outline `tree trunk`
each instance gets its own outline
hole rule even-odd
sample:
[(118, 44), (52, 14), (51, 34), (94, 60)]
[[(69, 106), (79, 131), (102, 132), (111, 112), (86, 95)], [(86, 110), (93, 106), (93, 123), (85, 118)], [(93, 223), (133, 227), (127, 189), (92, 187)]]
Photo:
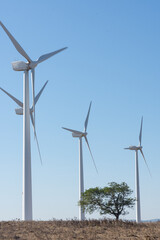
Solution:
[(117, 214), (116, 217), (116, 221), (120, 220), (119, 219), (119, 214)]

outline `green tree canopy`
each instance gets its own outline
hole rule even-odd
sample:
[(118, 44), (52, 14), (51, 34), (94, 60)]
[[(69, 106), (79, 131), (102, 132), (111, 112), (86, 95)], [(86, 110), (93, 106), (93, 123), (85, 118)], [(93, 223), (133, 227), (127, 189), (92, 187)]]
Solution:
[(133, 208), (135, 200), (135, 199), (130, 197), (131, 193), (133, 192), (125, 182), (123, 182), (120, 184), (114, 182), (110, 182), (107, 187), (101, 188), (97, 187), (95, 188), (91, 188), (85, 191), (82, 195), (82, 199), (79, 203), (83, 208), (84, 210), (90, 214), (94, 212), (94, 211), (98, 211), (101, 215), (107, 215), (105, 214), (114, 215), (118, 221), (120, 215), (125, 215), (129, 213), (126, 210), (126, 208)]

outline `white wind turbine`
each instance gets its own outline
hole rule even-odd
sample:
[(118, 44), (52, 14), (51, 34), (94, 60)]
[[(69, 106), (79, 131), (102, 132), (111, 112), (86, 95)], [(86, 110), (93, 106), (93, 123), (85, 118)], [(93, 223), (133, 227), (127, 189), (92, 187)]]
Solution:
[[(29, 129), (29, 131), (26, 131), (26, 133), (24, 133), (24, 128), (23, 126), (23, 185), (22, 204), (22, 220), (32, 220), (32, 188), (31, 169), (31, 157), (30, 140), (30, 122), (28, 118), (27, 117), (27, 122)], [(19, 115), (23, 115), (23, 120), (24, 118), (24, 114), (25, 114), (23, 106), (23, 103), (13, 96), (6, 91), (2, 88), (0, 88), (3, 92), (7, 94), (13, 101), (17, 103), (20, 108), (15, 109), (16, 114)], [(35, 104), (36, 104), (46, 85), (48, 81), (47, 81), (42, 88), (35, 98)], [(33, 117), (33, 105), (30, 109), (29, 107), (29, 113), (31, 120), (33, 126), (34, 126)], [(36, 133), (35, 131), (35, 137), (41, 162), (42, 164), (42, 160), (39, 145)], [(26, 149), (24, 149), (26, 146), (25, 141), (27, 141), (28, 144)], [(24, 155), (25, 154), (26, 152), (26, 155)]]
[(63, 48), (53, 52), (40, 56), (37, 61), (32, 61), (30, 57), (28, 55), (7, 29), (0, 21), (0, 24), (6, 33), (17, 50), (23, 57), (27, 59), (27, 62), (21, 61), (17, 61), (12, 63), (13, 70), (18, 71), (24, 71), (23, 78), (23, 193), (22, 214), (22, 219), (25, 220), (32, 220), (32, 192), (31, 171), (31, 156), (30, 135), (30, 118), (29, 97), (29, 70), (31, 70), (32, 89), (33, 111), (34, 116), (32, 116), (32, 119), (34, 131), (35, 138), (36, 137), (35, 124), (35, 99), (34, 78), (35, 78), (34, 74), (34, 70), (37, 65), (42, 62), (46, 60), (56, 54), (66, 49), (67, 48)]
[(33, 119), (34, 123), (34, 132), (35, 130), (35, 105), (34, 101), (35, 95), (35, 67), (40, 63), (46, 60), (56, 54), (66, 49), (67, 49), (67, 47), (60, 49), (50, 53), (45, 54), (39, 57), (38, 60), (35, 61), (31, 60), (31, 59), (28, 55), (16, 40), (11, 34), (8, 30), (3, 24), (0, 20), (0, 24), (10, 39), (14, 46), (21, 55), (25, 58), (26, 58), (27, 62), (22, 61), (18, 61), (12, 62), (12, 66), (13, 70), (18, 71), (24, 71), (24, 78), (27, 79), (28, 79), (28, 74), (29, 70), (31, 70), (31, 74), (32, 90), (33, 111), (34, 117)]
[[(83, 166), (83, 162), (82, 145), (82, 138), (84, 137), (85, 140), (91, 155), (95, 168), (97, 172), (98, 173), (96, 165), (90, 148), (87, 137), (87, 128), (89, 116), (91, 107), (91, 103), (90, 103), (88, 112), (84, 125), (84, 130), (83, 132), (75, 130), (62, 127), (64, 129), (68, 131), (72, 132), (72, 136), (76, 138), (79, 138), (79, 201), (82, 200), (82, 193), (84, 193), (84, 183)], [(80, 205), (79, 207), (79, 220), (85, 220), (85, 214), (82, 207)]]
[(137, 223), (141, 222), (141, 215), (140, 198), (140, 192), (139, 175), (138, 158), (138, 151), (140, 151), (144, 160), (145, 163), (148, 169), (150, 175), (151, 175), (145, 158), (143, 153), (142, 148), (143, 148), (141, 144), (142, 138), (142, 130), (143, 120), (143, 116), (141, 119), (141, 124), (139, 136), (139, 146), (130, 146), (127, 148), (123, 148), (127, 150), (131, 150), (135, 151), (135, 188), (136, 192), (135, 190), (136, 198), (136, 221)]
[[(23, 115), (23, 103), (12, 95), (6, 91), (2, 88), (0, 86), (0, 90), (1, 90), (13, 100), (20, 108), (16, 108), (15, 111), (16, 114), (19, 115)], [(37, 102), (38, 102), (39, 98), (41, 95), (44, 89), (48, 82), (47, 80), (46, 82), (42, 88), (36, 96), (35, 99), (35, 106)], [(35, 131), (35, 137), (37, 145), (38, 150), (41, 163), (42, 165), (42, 159), (39, 146), (38, 139)], [(32, 124), (33, 128), (34, 127), (33, 116), (33, 105), (30, 109), (30, 117)]]

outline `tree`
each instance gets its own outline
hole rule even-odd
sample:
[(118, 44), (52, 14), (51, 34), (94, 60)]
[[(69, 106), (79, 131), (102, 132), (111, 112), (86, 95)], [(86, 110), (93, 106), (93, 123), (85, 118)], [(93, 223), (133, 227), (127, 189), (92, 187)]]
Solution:
[(94, 212), (94, 211), (98, 211), (102, 215), (107, 215), (105, 214), (113, 215), (117, 218), (115, 219), (118, 220), (120, 215), (125, 215), (129, 213), (126, 210), (126, 208), (133, 208), (135, 200), (135, 199), (130, 197), (131, 193), (133, 192), (125, 182), (123, 182), (120, 184), (114, 182), (110, 182), (107, 187), (101, 188), (97, 187), (95, 188), (91, 188), (85, 191), (82, 195), (82, 199), (79, 203), (83, 208), (84, 210), (90, 214)]

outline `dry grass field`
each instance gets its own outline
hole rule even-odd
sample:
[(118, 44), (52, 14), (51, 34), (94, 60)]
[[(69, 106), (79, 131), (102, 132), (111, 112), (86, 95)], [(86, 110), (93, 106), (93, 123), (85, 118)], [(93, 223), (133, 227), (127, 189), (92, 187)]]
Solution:
[(134, 239), (147, 240), (155, 240), (160, 239), (160, 222), (152, 223), (145, 223), (137, 224), (133, 222), (129, 222), (117, 221), (119, 222), (108, 220), (100, 220), (102, 221), (96, 220), (86, 221), (80, 222), (75, 220), (67, 221), (58, 221), (54, 220), (52, 221), (36, 221), (28, 222), (16, 221), (0, 222), (0, 240), (6, 239), (7, 240), (13, 239), (26, 240), (72, 240), (72, 239), (97, 240), (107, 239), (110, 240), (114, 239), (119, 240), (130, 240)]

